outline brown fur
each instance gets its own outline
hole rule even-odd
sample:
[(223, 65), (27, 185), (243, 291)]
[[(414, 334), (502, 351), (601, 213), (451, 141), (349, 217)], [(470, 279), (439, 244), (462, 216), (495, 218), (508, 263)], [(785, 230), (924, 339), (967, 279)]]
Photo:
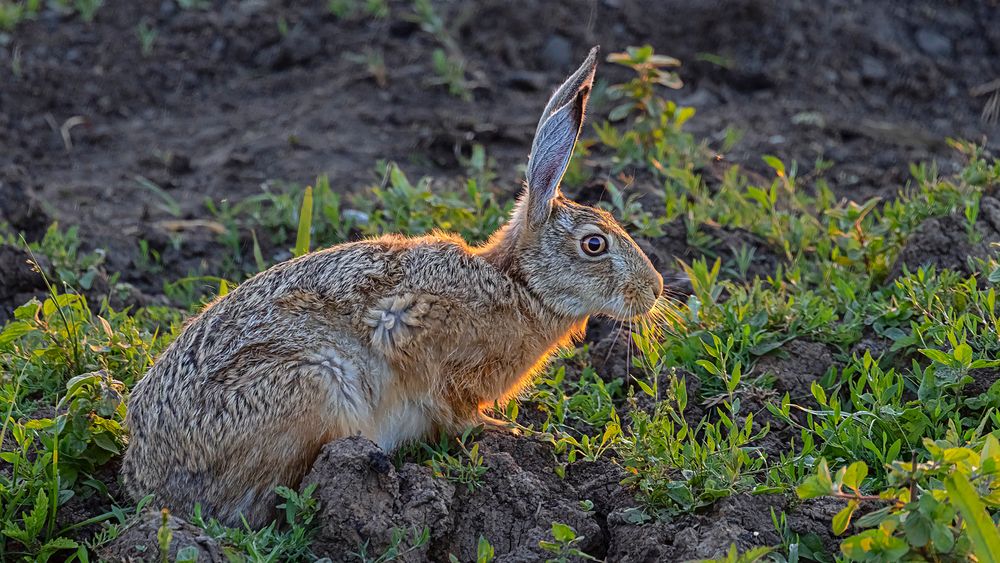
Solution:
[[(588, 315), (601, 314), (624, 317), (647, 311), (662, 291), (662, 280), (636, 245), (607, 212), (566, 201), (557, 191), (563, 168), (537, 159), (565, 157), (576, 138), (597, 59), (594, 51), (582, 68), (554, 95), (548, 111), (555, 123), (543, 116), (533, 154), (528, 189), (507, 225), (481, 247), (472, 247), (446, 232), (413, 238), (392, 235), (333, 247), (278, 265), (252, 278), (194, 318), (133, 390), (127, 420), (131, 437), (123, 468), (128, 488), (136, 497), (154, 492), (160, 504), (185, 513), (201, 502), (203, 512), (233, 525), (243, 516), (256, 527), (272, 518), (275, 485), (296, 486), (325, 442), (340, 437), (362, 433), (387, 449), (440, 431), (457, 432), (476, 421), (494, 402), (518, 395), (557, 348), (582, 335)], [(607, 254), (597, 258), (585, 257), (580, 248), (580, 232), (602, 232), (610, 242)]]

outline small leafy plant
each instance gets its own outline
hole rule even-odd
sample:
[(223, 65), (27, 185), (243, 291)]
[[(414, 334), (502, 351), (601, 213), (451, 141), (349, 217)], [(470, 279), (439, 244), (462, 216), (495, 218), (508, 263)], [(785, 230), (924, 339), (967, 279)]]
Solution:
[[(466, 486), (469, 491), (473, 490), (479, 486), (481, 477), (488, 471), (483, 458), (479, 451), (479, 444), (475, 443), (469, 446), (470, 439), (475, 429), (471, 428), (453, 442), (446, 436), (442, 437), (436, 447), (426, 444), (422, 444), (429, 458), (425, 463), (431, 468), (435, 477), (442, 478)], [(458, 445), (459, 451), (455, 454), (450, 451), (453, 445)]]
[(849, 528), (852, 518), (864, 502), (878, 506), (854, 521), (854, 526), (863, 530), (847, 538), (841, 545), (841, 550), (848, 559), (859, 561), (897, 561), (914, 557), (924, 557), (934, 560), (965, 561), (974, 555), (985, 562), (1000, 553), (1000, 532), (987, 510), (1000, 507), (1000, 444), (994, 434), (987, 434), (969, 444), (959, 445), (948, 440), (923, 440), (929, 458), (922, 462), (892, 462), (885, 488), (876, 495), (863, 494), (869, 469), (864, 462), (854, 462), (832, 475), (824, 459), (817, 466), (816, 473), (805, 480), (797, 489), (799, 497), (805, 499), (821, 496), (831, 496), (847, 500), (847, 505), (833, 518), (833, 533), (842, 534)]
[(539, 547), (554, 555), (546, 560), (546, 563), (567, 563), (574, 560), (599, 561), (599, 560), (576, 547), (585, 537), (579, 536), (573, 528), (563, 523), (553, 522), (550, 530), (554, 541), (543, 540), (539, 542)]

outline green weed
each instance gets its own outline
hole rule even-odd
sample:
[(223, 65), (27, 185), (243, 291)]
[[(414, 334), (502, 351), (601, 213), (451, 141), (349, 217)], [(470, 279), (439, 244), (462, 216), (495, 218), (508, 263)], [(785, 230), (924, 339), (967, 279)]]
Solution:
[[(431, 468), (435, 477), (442, 478), (464, 486), (471, 491), (479, 486), (481, 478), (488, 470), (480, 453), (478, 443), (469, 445), (471, 435), (474, 429), (469, 429), (461, 437), (454, 439), (443, 435), (437, 445), (423, 444), (427, 459), (424, 463)], [(459, 452), (453, 454), (452, 449), (456, 444)]]
[(551, 529), (553, 541), (544, 540), (539, 542), (539, 547), (548, 552), (553, 553), (552, 557), (546, 559), (546, 563), (566, 563), (576, 560), (595, 561), (599, 560), (577, 548), (577, 544), (583, 540), (584, 536), (578, 536), (575, 530), (568, 525), (553, 521)]
[(200, 506), (196, 505), (191, 522), (204, 529), (206, 534), (221, 541), (225, 554), (232, 560), (262, 562), (270, 562), (312, 560), (316, 559), (310, 549), (310, 543), (319, 506), (317, 499), (312, 498), (317, 485), (313, 484), (298, 492), (285, 487), (276, 488), (277, 495), (284, 501), (277, 506), (284, 522), (275, 521), (259, 530), (252, 529), (248, 524), (244, 523), (243, 527), (235, 528), (226, 527), (214, 519), (206, 519), (202, 516)]
[(390, 544), (379, 556), (368, 556), (368, 541), (360, 546), (358, 552), (350, 554), (364, 563), (386, 563), (400, 559), (407, 554), (417, 551), (428, 543), (430, 538), (430, 529), (426, 527), (419, 529), (405, 530), (401, 528), (394, 528), (391, 535)]

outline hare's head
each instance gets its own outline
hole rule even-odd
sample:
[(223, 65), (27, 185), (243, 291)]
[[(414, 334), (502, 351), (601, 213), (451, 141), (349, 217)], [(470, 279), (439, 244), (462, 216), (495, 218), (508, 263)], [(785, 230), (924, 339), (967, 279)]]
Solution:
[(525, 192), (519, 201), (505, 235), (516, 248), (511, 254), (530, 289), (548, 306), (561, 314), (576, 317), (603, 314), (618, 318), (627, 318), (648, 312), (662, 293), (663, 280), (644, 253), (610, 214), (600, 209), (575, 203), (560, 194), (559, 186), (571, 157), (582, 127), (587, 102), (594, 78), (598, 50), (595, 46), (581, 67), (552, 95), (538, 124), (527, 168)]

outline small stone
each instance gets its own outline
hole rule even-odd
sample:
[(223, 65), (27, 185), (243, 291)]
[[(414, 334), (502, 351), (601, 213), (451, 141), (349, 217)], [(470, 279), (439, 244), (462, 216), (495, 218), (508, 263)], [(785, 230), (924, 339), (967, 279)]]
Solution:
[(700, 109), (716, 105), (718, 104), (719, 100), (718, 96), (704, 88), (698, 88), (679, 100), (680, 105), (694, 107)]
[(881, 61), (871, 56), (865, 55), (861, 61), (861, 73), (863, 78), (870, 81), (880, 81), (885, 79), (888, 74), (888, 70), (885, 64)]
[(225, 50), (227, 43), (226, 39), (222, 37), (217, 37), (213, 42), (210, 48), (211, 53), (220, 54)]
[(826, 159), (830, 160), (836, 163), (841, 163), (849, 160), (851, 156), (850, 150), (840, 145), (837, 145), (828, 150), (825, 155)]
[(572, 46), (570, 42), (567, 38), (557, 35), (551, 35), (545, 42), (540, 52), (540, 62), (542, 67), (548, 70), (561, 70), (569, 66), (573, 61)]
[(254, 62), (258, 67), (277, 69), (283, 64), (283, 52), (280, 44), (275, 44), (261, 50), (254, 56)]
[(301, 25), (297, 25), (292, 29), (276, 44), (259, 51), (254, 59), (256, 65), (278, 70), (291, 66), (307, 62), (322, 52), (322, 43), (319, 37)]
[(920, 49), (929, 55), (939, 57), (946, 57), (952, 55), (952, 43), (950, 39), (936, 32), (929, 29), (924, 28), (917, 31), (916, 36), (916, 42)]
[(841, 80), (841, 84), (853, 88), (859, 87), (861, 81), (861, 77), (859, 73), (853, 70), (846, 70), (842, 72)]
[(822, 113), (814, 111), (804, 111), (796, 114), (791, 118), (791, 122), (796, 125), (800, 125), (821, 128), (826, 127), (826, 119)]
[(159, 9), (159, 13), (161, 17), (168, 18), (172, 17), (177, 11), (178, 7), (172, 0), (163, 0), (160, 4)]

